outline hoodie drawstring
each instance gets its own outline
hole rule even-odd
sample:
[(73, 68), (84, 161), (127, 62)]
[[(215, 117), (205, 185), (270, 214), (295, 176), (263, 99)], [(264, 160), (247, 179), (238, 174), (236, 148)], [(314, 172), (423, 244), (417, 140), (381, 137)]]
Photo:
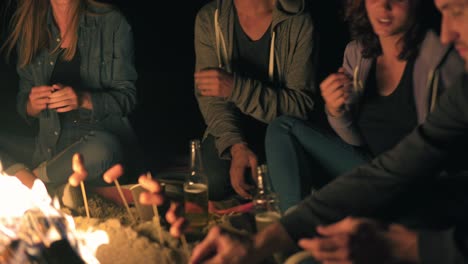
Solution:
[[(223, 69), (223, 61), (227, 61), (228, 56), (227, 54), (227, 50), (224, 38), (221, 32), (218, 19), (219, 19), (219, 12), (216, 8), (214, 15), (215, 32), (216, 46), (216, 52), (218, 59), (218, 67)], [(276, 32), (273, 30), (270, 46), (269, 61), (268, 74), (270, 81), (274, 82), (274, 69), (275, 61), (274, 57), (275, 53), (275, 44)], [(230, 71), (229, 65), (226, 65), (226, 71)], [(221, 51), (223, 56), (221, 58)]]

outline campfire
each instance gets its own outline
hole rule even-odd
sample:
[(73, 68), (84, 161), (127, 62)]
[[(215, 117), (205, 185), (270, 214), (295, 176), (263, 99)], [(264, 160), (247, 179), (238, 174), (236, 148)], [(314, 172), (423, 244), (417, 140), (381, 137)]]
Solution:
[(0, 167), (0, 263), (59, 263), (65, 261), (72, 263), (100, 263), (94, 256), (97, 248), (101, 245), (109, 242), (107, 234), (103, 231), (95, 230), (82, 231), (76, 230), (73, 217), (60, 211), (58, 200), (52, 200), (43, 183), (37, 179), (31, 189), (27, 188), (15, 177), (3, 174)]
[(100, 215), (96, 219), (97, 214), (92, 212), (100, 209), (96, 206), (105, 207), (107, 211), (115, 206), (117, 212), (126, 213), (121, 207), (94, 196), (90, 196), (89, 203), (92, 218), (80, 216), (73, 216), (65, 210), (60, 208), (58, 200), (49, 196), (45, 186), (40, 180), (36, 180), (32, 189), (27, 188), (15, 177), (3, 174), (0, 166), (0, 263), (100, 263), (104, 264), (109, 263), (115, 264), (122, 263), (186, 263), (187, 261), (179, 240), (173, 238), (164, 230), (163, 235), (164, 239), (163, 243), (159, 243), (160, 235), (152, 221), (139, 221), (129, 225), (122, 223), (118, 215)]

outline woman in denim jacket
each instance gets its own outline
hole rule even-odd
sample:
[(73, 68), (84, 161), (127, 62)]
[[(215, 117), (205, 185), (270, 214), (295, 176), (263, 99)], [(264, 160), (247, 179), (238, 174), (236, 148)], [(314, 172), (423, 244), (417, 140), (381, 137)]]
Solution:
[(346, 48), (342, 68), (325, 79), (320, 86), (329, 123), (339, 138), (335, 137), (316, 126), (291, 117), (280, 117), (269, 126), (266, 138), (266, 154), (273, 186), (280, 196), (281, 208), (285, 210), (299, 202), (303, 196), (313, 188), (318, 189), (335, 177), (359, 165), (367, 162), (373, 157), (391, 148), (417, 125), (423, 122), (441, 93), (463, 74), (463, 62), (452, 47), (442, 45), (436, 34), (430, 29), (433, 7), (432, 2), (417, 0), (391, 1), (377, 0), (349, 0), (347, 8), (347, 18), (349, 22), (353, 39)]
[(17, 98), (17, 110), (29, 123), (38, 122), (40, 131), (35, 139), (26, 139), (10, 136), (0, 138), (0, 145), (4, 153), (8, 153), (3, 166), (8, 174), (17, 176), (26, 186), (31, 186), (34, 179), (38, 178), (53, 187), (66, 183), (68, 176), (72, 174), (71, 162), (73, 153), (82, 153), (89, 174), (86, 181), (100, 185), (102, 173), (115, 163), (121, 162), (129, 166), (138, 166), (126, 158), (125, 153), (130, 153), (137, 160), (139, 150), (134, 132), (127, 118), (136, 105), (136, 87), (137, 73), (134, 66), (134, 55), (132, 29), (122, 14), (112, 6), (89, 0), (71, 0), (67, 1), (47, 0), (30, 1), (26, 0), (18, 0), (10, 34), (3, 47), (9, 55), (16, 48), (18, 55), (17, 70), (20, 80)]

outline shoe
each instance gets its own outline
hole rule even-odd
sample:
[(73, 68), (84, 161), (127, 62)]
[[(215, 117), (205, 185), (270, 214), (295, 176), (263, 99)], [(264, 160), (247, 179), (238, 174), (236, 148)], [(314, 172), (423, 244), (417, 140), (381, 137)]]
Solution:
[(59, 186), (55, 189), (54, 193), (58, 198), (60, 202), (61, 206), (63, 206), (75, 211), (79, 208), (84, 206), (84, 203), (82, 193), (80, 187), (74, 187), (67, 183)]

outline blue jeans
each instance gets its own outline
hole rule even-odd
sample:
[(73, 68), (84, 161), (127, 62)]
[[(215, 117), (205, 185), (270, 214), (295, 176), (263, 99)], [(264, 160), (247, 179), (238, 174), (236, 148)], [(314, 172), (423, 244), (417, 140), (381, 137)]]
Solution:
[(7, 154), (10, 158), (18, 163), (23, 163), (31, 169), (38, 167), (43, 169), (45, 175), (40, 175), (40, 179), (52, 186), (57, 186), (66, 183), (69, 177), (72, 173), (72, 156), (76, 153), (82, 153), (88, 174), (86, 181), (94, 185), (107, 185), (102, 179), (102, 174), (110, 167), (116, 163), (122, 162), (123, 151), (116, 137), (106, 132), (97, 130), (91, 130), (87, 128), (72, 127), (64, 126), (56, 146), (56, 153), (51, 160), (37, 161), (33, 161), (33, 155), (35, 147), (35, 139), (31, 138), (12, 135), (0, 134), (0, 144), (1, 150)]
[(292, 206), (297, 204), (314, 189), (318, 189), (343, 173), (370, 161), (370, 156), (364, 151), (347, 144), (337, 137), (305, 121), (289, 116), (282, 116), (273, 121), (268, 127), (266, 137), (266, 157), (273, 189), (278, 193), (280, 202), (280, 207), (283, 212)]

